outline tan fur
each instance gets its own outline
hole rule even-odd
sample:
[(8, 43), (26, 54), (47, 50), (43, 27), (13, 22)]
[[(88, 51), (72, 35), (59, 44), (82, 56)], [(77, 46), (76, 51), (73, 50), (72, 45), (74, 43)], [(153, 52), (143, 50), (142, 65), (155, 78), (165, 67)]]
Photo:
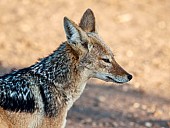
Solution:
[(43, 122), (41, 127), (38, 128), (55, 128), (53, 127), (60, 128), (64, 128), (65, 127), (66, 119), (67, 111), (67, 107), (63, 107), (60, 111), (58, 117), (56, 118), (45, 118), (44, 117)]

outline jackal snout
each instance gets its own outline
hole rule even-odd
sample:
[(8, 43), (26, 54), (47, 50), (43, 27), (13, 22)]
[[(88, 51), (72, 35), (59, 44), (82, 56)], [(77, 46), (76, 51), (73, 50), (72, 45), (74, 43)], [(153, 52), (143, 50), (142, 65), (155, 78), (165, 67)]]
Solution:
[(132, 79), (132, 75), (126, 72), (123, 68), (118, 65), (117, 64), (114, 68), (113, 73), (113, 75), (110, 75), (113, 77), (108, 76), (108, 78), (114, 81), (114, 82), (121, 83), (127, 82), (131, 80)]

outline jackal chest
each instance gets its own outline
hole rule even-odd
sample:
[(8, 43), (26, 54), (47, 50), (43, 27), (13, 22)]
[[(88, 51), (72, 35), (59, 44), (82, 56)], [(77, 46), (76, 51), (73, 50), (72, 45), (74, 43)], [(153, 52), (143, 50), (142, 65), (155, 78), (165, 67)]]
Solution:
[(80, 97), (83, 92), (84, 88), (85, 90), (86, 82), (83, 82), (79, 83), (79, 84), (75, 90), (74, 94), (72, 96), (73, 102), (74, 102)]
[(77, 81), (75, 84), (75, 88), (73, 94), (72, 93), (73, 102), (74, 102), (80, 97), (83, 92), (83, 90), (84, 90), (88, 79), (89, 73), (90, 72), (86, 69), (84, 69), (84, 71), (80, 74), (81, 78), (78, 80)]

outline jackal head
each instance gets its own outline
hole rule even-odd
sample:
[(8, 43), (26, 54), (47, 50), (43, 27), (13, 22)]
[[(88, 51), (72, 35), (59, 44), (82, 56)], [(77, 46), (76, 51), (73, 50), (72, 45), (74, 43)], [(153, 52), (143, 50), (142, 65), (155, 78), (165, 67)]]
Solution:
[(82, 17), (79, 25), (76, 24), (72, 21), (65, 17), (64, 18), (64, 27), (67, 39), (67, 42), (71, 47), (78, 55), (79, 57), (78, 66), (81, 67), (86, 68), (89, 72), (89, 77), (98, 78), (107, 81), (119, 83), (122, 83), (130, 81), (132, 79), (132, 75), (128, 73), (115, 61), (113, 53), (111, 51), (98, 34), (96, 30), (95, 22), (95, 18), (93, 13), (91, 9), (87, 9), (83, 15)]

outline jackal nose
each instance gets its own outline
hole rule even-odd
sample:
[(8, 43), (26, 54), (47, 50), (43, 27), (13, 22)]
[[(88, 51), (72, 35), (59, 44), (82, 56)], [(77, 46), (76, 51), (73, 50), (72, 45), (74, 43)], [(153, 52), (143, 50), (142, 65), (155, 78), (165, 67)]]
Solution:
[(129, 80), (130, 81), (131, 80), (133, 76), (129, 74), (127, 77)]

